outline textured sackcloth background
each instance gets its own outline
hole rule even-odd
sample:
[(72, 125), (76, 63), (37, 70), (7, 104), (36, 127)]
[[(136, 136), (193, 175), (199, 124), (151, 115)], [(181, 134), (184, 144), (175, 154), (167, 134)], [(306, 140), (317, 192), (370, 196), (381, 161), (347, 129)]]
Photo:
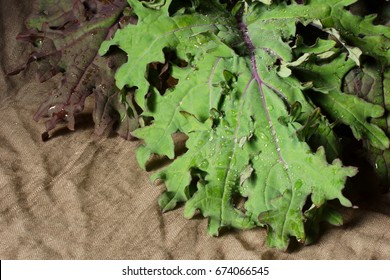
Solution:
[(163, 190), (163, 186), (153, 186), (148, 179), (148, 173), (139, 168), (133, 155), (138, 142), (129, 142), (115, 136), (97, 136), (93, 134), (93, 125), (87, 113), (81, 118), (85, 119), (75, 132), (60, 131), (57, 136), (44, 143), (40, 136), (44, 125), (33, 122), (32, 116), (41, 102), (59, 80), (55, 79), (40, 85), (34, 78), (34, 65), (18, 76), (6, 78), (4, 74), (26, 58), (25, 45), (15, 40), (15, 36), (23, 29), (23, 22), (30, 9), (31, 1), (0, 0), (0, 60), (1, 64), (0, 85), (0, 259), (7, 259), (390, 259), (390, 196), (384, 196), (360, 209), (348, 209), (342, 210), (346, 220), (343, 227), (327, 227), (318, 243), (288, 253), (266, 248), (265, 243), (266, 230), (262, 229), (224, 232), (219, 238), (207, 236), (205, 219), (186, 220), (182, 216), (182, 208), (161, 215), (156, 199)]

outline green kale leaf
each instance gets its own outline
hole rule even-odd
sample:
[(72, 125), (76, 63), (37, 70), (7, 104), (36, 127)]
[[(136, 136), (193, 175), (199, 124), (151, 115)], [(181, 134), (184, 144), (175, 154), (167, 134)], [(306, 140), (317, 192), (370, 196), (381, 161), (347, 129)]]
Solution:
[[(100, 51), (103, 55), (113, 46), (117, 46), (128, 54), (128, 62), (121, 66), (116, 74), (117, 86), (135, 88), (135, 100), (143, 111), (142, 116), (152, 119), (150, 124), (134, 131), (133, 135), (143, 140), (136, 154), (143, 167), (153, 154), (165, 156), (173, 160), (168, 166), (153, 175), (153, 179), (163, 179), (167, 189), (158, 202), (164, 212), (172, 209), (180, 202), (185, 202), (184, 215), (190, 219), (198, 212), (209, 219), (208, 232), (216, 236), (222, 227), (246, 229), (258, 226), (268, 226), (268, 245), (283, 249), (287, 248), (290, 238), (294, 237), (301, 242), (311, 238), (305, 231), (305, 224), (316, 223), (320, 220), (329, 220), (329, 211), (322, 207), (328, 200), (338, 199), (343, 206), (352, 206), (342, 193), (346, 179), (356, 174), (356, 168), (343, 166), (333, 155), (330, 163), (325, 155), (329, 139), (337, 147), (334, 134), (324, 127), (330, 127), (329, 120), (316, 109), (316, 103), (333, 118), (340, 119), (352, 129), (356, 138), (363, 138), (379, 149), (388, 148), (389, 140), (382, 130), (367, 119), (381, 117), (384, 108), (365, 101), (358, 97), (345, 94), (340, 90), (343, 76), (356, 65), (359, 56), (352, 57), (350, 49), (331, 38), (317, 40), (317, 46), (298, 46), (297, 25), (321, 24), (324, 28), (336, 28), (342, 35), (345, 30), (338, 25), (345, 20), (336, 18), (347, 13), (345, 7), (355, 1), (311, 1), (306, 4), (280, 1), (248, 1), (237, 11), (232, 12), (218, 1), (199, 1), (190, 10), (186, 4), (180, 10), (177, 1), (168, 0), (152, 9), (142, 1), (128, 0), (138, 18), (137, 25), (129, 25), (117, 31), (113, 39), (102, 44)], [(152, 63), (169, 63), (170, 75), (178, 81), (163, 94), (147, 79)], [(188, 135), (187, 152), (175, 158), (173, 135), (176, 131)], [(166, 52), (175, 53), (176, 61), (166, 61)], [(305, 141), (316, 137), (316, 150)], [(379, 28), (374, 30), (378, 40), (382, 39)], [(306, 214), (304, 206), (309, 201), (312, 206)], [(365, 49), (365, 44), (356, 41), (356, 46)], [(376, 56), (386, 63), (378, 49)], [(371, 22), (363, 21), (361, 29)], [(238, 203), (240, 199), (246, 200), (243, 206)]]

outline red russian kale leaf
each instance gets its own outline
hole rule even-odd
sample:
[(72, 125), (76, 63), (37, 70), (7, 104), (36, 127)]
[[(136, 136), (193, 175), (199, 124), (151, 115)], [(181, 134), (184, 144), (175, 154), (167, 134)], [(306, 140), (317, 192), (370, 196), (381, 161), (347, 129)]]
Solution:
[(119, 90), (115, 85), (114, 75), (117, 68), (126, 61), (126, 55), (119, 50), (114, 50), (104, 58), (98, 55), (98, 50), (102, 42), (110, 37), (121, 25), (135, 20), (125, 0), (100, 1), (96, 0), (53, 1), (41, 0), (35, 2), (32, 14), (26, 22), (27, 31), (17, 36), (18, 39), (31, 43), (34, 47), (27, 61), (9, 74), (16, 74), (23, 70), (32, 62), (37, 62), (37, 78), (40, 82), (44, 82), (57, 75), (61, 75), (60, 83), (57, 88), (53, 90), (48, 98), (39, 108), (34, 117), (36, 121), (44, 120), (46, 124), (46, 131), (41, 135), (45, 141), (49, 136), (49, 132), (54, 129), (59, 122), (65, 122), (70, 130), (74, 130), (75, 124), (75, 116), (84, 110), (85, 100), (92, 93), (96, 102), (93, 115), (96, 134), (102, 134), (105, 129), (118, 121), (117, 131), (123, 138), (130, 138), (130, 132), (138, 126), (136, 109), (134, 108), (131, 96), (126, 89)]

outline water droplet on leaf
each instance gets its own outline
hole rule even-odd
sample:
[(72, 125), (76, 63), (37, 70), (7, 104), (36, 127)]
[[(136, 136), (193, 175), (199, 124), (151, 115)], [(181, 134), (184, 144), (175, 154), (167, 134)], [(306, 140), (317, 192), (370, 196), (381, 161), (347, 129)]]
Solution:
[(268, 139), (268, 138), (264, 133), (260, 133), (260, 135), (259, 135), (262, 140), (267, 141)]
[(202, 161), (200, 165), (200, 167), (205, 169), (206, 168), (210, 165), (209, 164), (208, 159), (207, 161), (206, 159)]

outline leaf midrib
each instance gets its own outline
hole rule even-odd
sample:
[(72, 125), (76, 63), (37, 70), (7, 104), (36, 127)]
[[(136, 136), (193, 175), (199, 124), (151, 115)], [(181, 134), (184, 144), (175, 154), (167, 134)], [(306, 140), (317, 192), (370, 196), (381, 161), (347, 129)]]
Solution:
[[(255, 52), (255, 48), (250, 37), (248, 33), (248, 27), (243, 21), (239, 21), (239, 25), (243, 36), (244, 41), (248, 48), (250, 53), (250, 65), (252, 70), (252, 74), (258, 85), (259, 91), (260, 96), (262, 101), (262, 105), (267, 118), (268, 123), (270, 127), (272, 135), (278, 156), (280, 161), (283, 165), (285, 170), (288, 170), (288, 165), (282, 156), (278, 138), (277, 137), (273, 122), (271, 118), (270, 114), (267, 108), (267, 104), (264, 93), (263, 87), (264, 83), (261, 78), (258, 72), (256, 56)], [(287, 223), (287, 216), (290, 210), (292, 204), (293, 198), (289, 199), (289, 204), (285, 213), (284, 214), (282, 232), (284, 236), (284, 234)], [(292, 195), (294, 194), (293, 189), (291, 177), (289, 172), (285, 172), (288, 178), (290, 188)]]

